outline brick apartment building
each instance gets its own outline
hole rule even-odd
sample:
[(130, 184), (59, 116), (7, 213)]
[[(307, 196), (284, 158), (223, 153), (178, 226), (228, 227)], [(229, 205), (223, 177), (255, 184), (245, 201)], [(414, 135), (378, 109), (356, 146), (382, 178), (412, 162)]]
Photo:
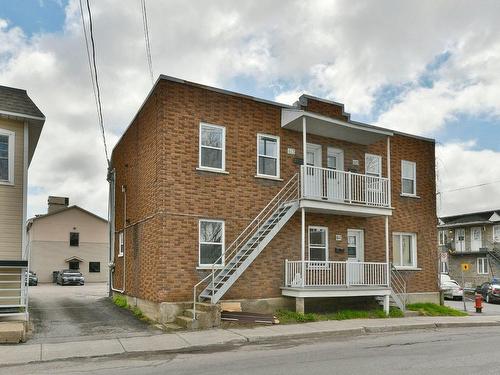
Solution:
[[(438, 242), (440, 257), (440, 272), (446, 274), (467, 288), (473, 288), (487, 281), (491, 281), (495, 277), (499, 278), (500, 264), (500, 210), (488, 210), (490, 211), (475, 212), (444, 217), (439, 218), (438, 233)], [(468, 271), (462, 272), (462, 263), (468, 265)]]
[(327, 297), (379, 298), (388, 311), (390, 299), (402, 307), (406, 301), (438, 301), (438, 275), (435, 182), (435, 144), (432, 140), (352, 121), (341, 104), (303, 94), (293, 107), (165, 76), (160, 77), (113, 151), (110, 181), (114, 235), (112, 242), (112, 287), (116, 293), (123, 293), (153, 318), (162, 321), (172, 321), (193, 303), (193, 292), (198, 300), (215, 303), (222, 300), (241, 301), (245, 310), (268, 311), (281, 307), (296, 307), (298, 311), (313, 308), (314, 302)]

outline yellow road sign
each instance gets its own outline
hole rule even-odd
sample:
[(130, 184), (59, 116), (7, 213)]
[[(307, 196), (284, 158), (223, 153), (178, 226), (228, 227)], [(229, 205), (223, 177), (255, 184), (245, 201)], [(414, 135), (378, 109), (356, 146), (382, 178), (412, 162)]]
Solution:
[(466, 263), (462, 263), (461, 265), (462, 271), (468, 271), (470, 267), (470, 265)]

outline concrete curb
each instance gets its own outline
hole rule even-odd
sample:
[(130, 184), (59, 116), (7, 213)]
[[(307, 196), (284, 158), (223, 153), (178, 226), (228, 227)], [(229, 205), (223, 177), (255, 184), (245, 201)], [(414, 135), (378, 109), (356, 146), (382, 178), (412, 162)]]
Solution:
[(431, 317), (403, 318), (384, 320), (371, 319), (366, 320), (330, 321), (288, 325), (264, 326), (249, 328), (216, 329), (200, 331), (187, 331), (158, 335), (71, 342), (11, 345), (0, 345), (0, 366), (74, 359), (106, 357), (128, 354), (153, 353), (183, 353), (230, 345), (243, 345), (247, 343), (263, 343), (278, 342), (284, 340), (336, 337), (353, 337), (386, 332), (400, 332), (416, 330), (495, 326), (500, 326), (500, 316), (494, 317), (490, 316), (477, 318), (470, 317)]

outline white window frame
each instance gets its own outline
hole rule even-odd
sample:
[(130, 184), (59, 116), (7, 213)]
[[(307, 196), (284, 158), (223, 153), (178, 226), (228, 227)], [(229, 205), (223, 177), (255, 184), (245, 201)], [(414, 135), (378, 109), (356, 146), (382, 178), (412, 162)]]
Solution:
[[(401, 160), (401, 195), (406, 196), (416, 196), (417, 189), (417, 185), (416, 162), (405, 160)], [(406, 164), (410, 165), (413, 169), (414, 180), (407, 178), (403, 177), (404, 165)], [(413, 182), (413, 192), (411, 193), (404, 192), (403, 189), (404, 183), (403, 185), (403, 180), (412, 180)]]
[(440, 261), (440, 273), (447, 274), (449, 273), (449, 266), (448, 262), (446, 262)]
[[(476, 266), (477, 274), (480, 275), (485, 275), (489, 274), (489, 268), (488, 259), (484, 257), (480, 258), (478, 257), (476, 260)], [(481, 267), (480, 265), (481, 263)]]
[[(224, 267), (225, 263), (225, 220), (209, 219), (199, 219), (198, 232), (198, 268), (220, 268)], [(222, 243), (221, 250), (222, 259), (221, 260), (221, 264), (205, 264), (201, 263), (201, 244), (212, 244), (221, 245), (217, 242), (200, 242), (201, 234), (201, 222), (209, 222), (222, 223), (222, 234), (221, 239)]]
[[(328, 227), (322, 226), (317, 226), (312, 225), (308, 226), (308, 260), (311, 262), (323, 262), (321, 261), (317, 261), (311, 260), (311, 233), (311, 229), (317, 229), (324, 230), (325, 232), (325, 262), (329, 261), (329, 250), (328, 231)], [(312, 246), (314, 248), (318, 248), (318, 246)]]
[[(493, 243), (500, 243), (500, 224), (495, 224), (497, 225), (493, 225), (492, 232), (492, 239)], [(498, 236), (495, 236), (495, 231), (498, 230)]]
[[(367, 153), (365, 153), (365, 174), (371, 176), (381, 177), (382, 175), (382, 157), (379, 155)], [(372, 173), (368, 173), (367, 170), (368, 162), (367, 164), (367, 159), (371, 157), (375, 157), (374, 158), (378, 159), (379, 170), (378, 174)]]
[[(199, 152), (198, 169), (201, 170), (226, 173), (225, 167), (226, 145), (226, 129), (224, 126), (211, 124), (203, 122), (200, 122), (199, 129)], [(202, 127), (214, 128), (222, 130), (222, 146), (220, 149), (219, 147), (207, 146), (202, 145)], [(222, 150), (222, 159), (221, 168), (215, 168), (202, 165), (202, 148), (206, 148), (218, 150)]]
[(123, 257), (124, 255), (124, 233), (125, 232), (121, 231), (119, 232), (118, 233), (118, 257)]
[[(280, 179), (280, 137), (273, 135), (261, 133), (257, 133), (257, 144), (256, 142), (257, 147), (256, 152), (257, 156), (256, 165), (256, 172), (257, 170), (256, 176), (259, 177), (275, 179)], [(259, 153), (259, 142), (262, 137), (268, 138), (276, 140), (276, 144), (277, 146), (276, 150), (278, 155), (275, 157), (270, 156)], [(260, 173), (259, 168), (259, 157), (272, 158), (276, 158), (276, 175), (271, 175)]]
[(6, 180), (0, 179), (0, 184), (5, 185), (14, 185), (14, 175), (15, 175), (14, 171), (15, 165), (15, 132), (5, 129), (0, 128), (0, 135), (7, 136), (8, 138), (8, 179)]
[(438, 235), (438, 244), (439, 246), (443, 246), (447, 244), (447, 241), (444, 241), (444, 237), (448, 235), (447, 230), (439, 230)]
[[(402, 265), (398, 265), (394, 264), (394, 267), (398, 269), (417, 269), (418, 267), (417, 252), (417, 234), (412, 232), (393, 232), (392, 234), (393, 242), (392, 240), (393, 248), (393, 255), (395, 250), (394, 247), (394, 237), (397, 236), (411, 236), (412, 250), (411, 248), (412, 254), (413, 264), (409, 266)], [(400, 259), (403, 259), (402, 254), (402, 242), (400, 237), (400, 247), (399, 251)], [(394, 254), (393, 256), (393, 264), (394, 262)]]

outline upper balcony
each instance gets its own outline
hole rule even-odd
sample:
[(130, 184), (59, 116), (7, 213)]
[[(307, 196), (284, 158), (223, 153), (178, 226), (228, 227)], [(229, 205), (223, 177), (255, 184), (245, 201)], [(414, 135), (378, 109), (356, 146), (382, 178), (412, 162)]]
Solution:
[(392, 214), (390, 199), (390, 182), (388, 178), (317, 167), (302, 164), (300, 173), (301, 195), (300, 207), (304, 207), (308, 211), (335, 214), (366, 217)]

